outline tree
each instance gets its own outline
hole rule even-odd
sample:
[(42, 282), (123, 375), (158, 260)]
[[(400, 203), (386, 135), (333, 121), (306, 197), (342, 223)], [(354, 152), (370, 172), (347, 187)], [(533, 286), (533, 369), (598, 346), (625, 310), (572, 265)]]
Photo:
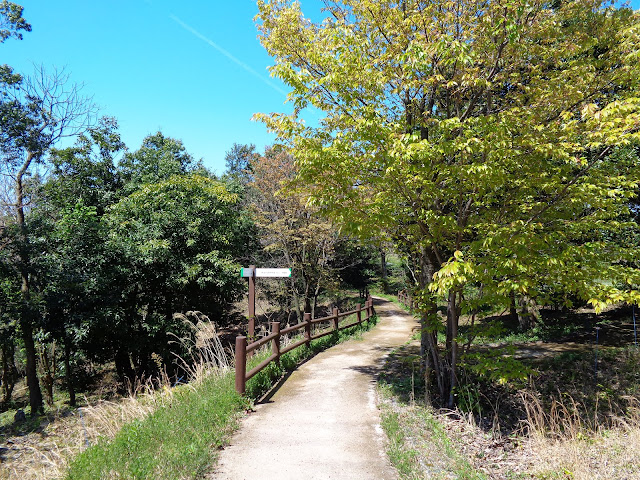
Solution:
[(182, 175), (188, 173), (197, 173), (206, 174), (201, 162), (196, 162), (186, 150), (181, 141), (166, 136), (160, 132), (144, 138), (141, 148), (135, 152), (125, 155), (119, 164), (120, 171), (125, 183), (125, 190), (130, 193), (143, 185), (163, 181), (174, 175)]
[(84, 130), (92, 120), (95, 108), (89, 99), (81, 95), (81, 87), (75, 84), (69, 84), (69, 77), (63, 70), (48, 74), (43, 68), (39, 68), (32, 77), (24, 78), (3, 93), (1, 107), (3, 114), (0, 124), (0, 137), (3, 142), (4, 163), (0, 172), (12, 180), (14, 185), (12, 208), (15, 214), (15, 221), (19, 229), (16, 244), (20, 246), (16, 258), (21, 279), (22, 305), (19, 324), (26, 355), (26, 369), (32, 415), (42, 411), (42, 397), (36, 371), (36, 357), (33, 330), (37, 314), (31, 301), (31, 282), (26, 213), (29, 202), (25, 183), (35, 165), (44, 161), (47, 152), (60, 138), (76, 135)]
[[(115, 159), (125, 148), (118, 133), (116, 119), (104, 117), (99, 123), (80, 136), (74, 146), (63, 149), (53, 149), (50, 158), (52, 169), (41, 191), (37, 206), (31, 213), (30, 237), (41, 239), (37, 257), (32, 259), (37, 275), (35, 288), (39, 290), (42, 301), (40, 308), (43, 330), (50, 339), (63, 347), (65, 377), (71, 405), (75, 405), (74, 359), (88, 342), (87, 336), (96, 329), (96, 325), (115, 312), (119, 297), (113, 293), (117, 291), (112, 253), (106, 247), (107, 233), (101, 220), (106, 210), (122, 196), (122, 183), (114, 163)], [(95, 352), (86, 350), (87, 357), (95, 359)]]
[[(639, 302), (638, 271), (631, 266), (639, 251), (626, 251), (607, 241), (605, 233), (632, 226), (621, 221), (640, 178), (637, 164), (614, 155), (619, 147), (639, 138), (640, 24), (638, 12), (591, 1), (428, 2), (423, 0), (350, 0), (326, 2), (328, 18), (316, 25), (302, 15), (299, 2), (258, 1), (261, 41), (276, 63), (271, 72), (290, 85), (294, 114), (257, 115), (277, 134), (297, 160), (300, 181), (310, 188), (313, 203), (352, 231), (373, 237), (381, 227), (410, 256), (417, 273), (415, 293), (422, 320), (422, 348), (427, 384), (434, 380), (442, 404), (454, 405), (457, 381), (456, 369), (461, 353), (458, 324), (461, 313), (476, 313), (482, 305), (507, 306), (512, 293), (537, 296), (547, 284), (589, 300), (599, 310), (604, 304), (619, 301)], [(298, 113), (310, 104), (326, 114), (317, 127), (303, 124)], [(447, 312), (444, 328), (437, 313), (436, 299), (446, 300)], [(437, 344), (437, 331), (444, 329), (446, 345)]]
[(23, 7), (14, 3), (3, 0), (0, 4), (0, 44), (10, 37), (22, 39), (21, 29), (27, 32), (31, 32), (31, 27), (22, 16), (23, 12)]
[(50, 162), (53, 168), (45, 186), (44, 194), (47, 206), (57, 211), (61, 211), (73, 201), (81, 201), (84, 205), (96, 207), (98, 215), (102, 216), (109, 205), (116, 203), (119, 197), (124, 194), (122, 177), (116, 165), (118, 157), (127, 150), (119, 135), (117, 119), (110, 117), (102, 117), (97, 124), (79, 136), (74, 146), (63, 149), (53, 149), (50, 156)]
[(314, 314), (319, 294), (330, 279), (335, 276), (330, 264), (338, 236), (337, 231), (329, 220), (319, 215), (318, 208), (307, 207), (307, 193), (303, 190), (284, 192), (296, 175), (293, 156), (277, 149), (271, 149), (253, 162), (253, 181), (250, 186), (254, 192), (251, 206), (256, 224), (261, 230), (260, 237), (265, 251), (276, 255), (275, 265), (292, 268), (292, 277), (290, 281), (291, 295), (297, 316), (301, 321), (303, 312)]
[(245, 185), (250, 180), (253, 172), (253, 164), (259, 156), (255, 149), (256, 148), (254, 144), (245, 144), (245, 145), (234, 143), (229, 151), (226, 152), (225, 159), (226, 173), (234, 179)]
[(233, 236), (237, 231), (238, 213), (233, 207), (236, 197), (220, 182), (198, 174), (172, 175), (163, 181), (142, 185), (138, 190), (122, 198), (109, 209), (103, 220), (105, 227), (109, 233), (108, 248), (117, 254), (115, 269), (120, 270), (120, 313), (101, 326), (92, 336), (111, 346), (120, 377), (131, 377), (130, 357), (139, 370), (135, 374), (151, 373), (149, 369), (153, 368), (152, 353), (157, 353), (169, 364), (169, 333), (180, 334), (183, 327), (182, 322), (174, 318), (174, 313), (198, 310), (213, 318), (219, 317), (240, 294), (242, 286), (238, 273), (240, 266), (233, 260), (246, 247)]

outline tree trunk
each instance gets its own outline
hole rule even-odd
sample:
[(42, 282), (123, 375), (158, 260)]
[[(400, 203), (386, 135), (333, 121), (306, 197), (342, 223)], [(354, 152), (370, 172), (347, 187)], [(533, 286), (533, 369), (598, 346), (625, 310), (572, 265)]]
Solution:
[(388, 290), (387, 268), (386, 259), (386, 254), (383, 248), (380, 248), (381, 268), (381, 278), (383, 290), (384, 294), (389, 293)]
[(26, 226), (24, 208), (24, 195), (23, 178), (36, 155), (30, 152), (16, 176), (16, 209), (18, 224), (20, 228), (23, 243), (20, 254), (20, 273), (22, 282), (21, 286), (22, 302), (23, 302), (20, 322), (22, 337), (25, 347), (27, 384), (29, 389), (29, 400), (32, 415), (36, 415), (43, 411), (43, 399), (37, 375), (36, 352), (33, 337), (33, 328), (30, 301), (30, 294), (29, 275), (27, 266), (29, 258), (26, 249)]
[(516, 302), (516, 298), (515, 291), (512, 291), (509, 296), (510, 302), (509, 306), (510, 316), (514, 321), (518, 320), (518, 316)]
[(454, 391), (457, 385), (458, 342), (457, 341), (460, 311), (456, 301), (457, 295), (456, 291), (449, 292), (447, 307), (447, 342), (446, 359), (445, 363), (448, 368), (448, 393), (447, 408), (453, 408), (455, 404)]
[(71, 368), (71, 363), (70, 359), (71, 355), (71, 349), (70, 340), (67, 338), (65, 338), (64, 347), (64, 352), (65, 374), (66, 384), (69, 396), (69, 405), (75, 408), (76, 404), (75, 390), (73, 380), (73, 374)]
[(11, 400), (12, 392), (16, 383), (18, 375), (14, 357), (15, 347), (13, 339), (9, 339), (7, 342), (2, 344), (0, 361), (2, 369), (2, 375), (1, 379), (2, 383), (2, 403), (3, 409), (7, 407)]
[(37, 357), (33, 335), (32, 324), (30, 318), (24, 318), (30, 315), (24, 312), (21, 321), (22, 339), (25, 345), (26, 367), (27, 384), (29, 389), (29, 400), (32, 417), (43, 412), (43, 399), (37, 375)]
[(525, 295), (522, 295), (519, 302), (520, 304), (521, 310), (518, 316), (519, 326), (522, 331), (527, 331), (534, 327), (535, 323), (537, 322), (537, 318), (536, 305), (534, 300)]
[(55, 341), (53, 341), (51, 345), (51, 352), (49, 352), (49, 346), (45, 344), (39, 344), (40, 372), (40, 379), (44, 387), (45, 395), (45, 399), (48, 406), (53, 406), (54, 384), (56, 369), (56, 364)]
[(124, 384), (128, 381), (132, 382), (135, 377), (135, 372), (131, 365), (131, 360), (129, 356), (129, 352), (124, 348), (119, 348), (116, 352), (114, 358), (117, 373), (122, 383)]
[[(437, 337), (438, 330), (441, 324), (437, 309), (437, 304), (434, 298), (429, 294), (428, 287), (438, 266), (437, 260), (431, 251), (423, 248), (419, 260), (419, 274), (417, 279), (419, 283), (419, 288), (423, 295), (421, 309), (421, 354), (425, 371), (425, 385), (431, 385), (431, 374), (435, 377), (441, 404), (449, 399), (449, 372), (438, 348)], [(426, 391), (424, 396), (429, 396), (431, 392)]]

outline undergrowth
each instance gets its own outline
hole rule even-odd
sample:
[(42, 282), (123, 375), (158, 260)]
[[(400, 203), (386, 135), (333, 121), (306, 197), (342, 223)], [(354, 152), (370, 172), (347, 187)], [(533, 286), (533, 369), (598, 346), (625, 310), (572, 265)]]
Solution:
[[(418, 344), (408, 345), (390, 355), (379, 379), (384, 427), (390, 441), (388, 451), (403, 479), (485, 478), (493, 480), (590, 480), (594, 479), (619, 480), (640, 478), (640, 352), (634, 345), (618, 346), (629, 342), (629, 327), (624, 328), (625, 310), (614, 310), (598, 318), (578, 311), (572, 318), (552, 318), (527, 333), (519, 332), (499, 318), (483, 325), (485, 335), (477, 337), (478, 343), (460, 361), (456, 394), (458, 407), (453, 411), (431, 407), (432, 398), (426, 399)], [(596, 345), (593, 329), (599, 325), (601, 345)]]

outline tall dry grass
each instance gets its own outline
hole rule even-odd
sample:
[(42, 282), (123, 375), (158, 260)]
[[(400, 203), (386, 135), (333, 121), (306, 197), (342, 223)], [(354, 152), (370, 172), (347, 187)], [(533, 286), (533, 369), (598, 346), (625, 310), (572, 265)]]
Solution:
[(572, 397), (566, 397), (566, 401), (552, 400), (551, 408), (545, 409), (539, 399), (534, 395), (527, 393), (522, 396), (526, 411), (527, 447), (536, 461), (531, 473), (541, 478), (565, 478), (575, 480), (625, 480), (640, 479), (640, 405), (638, 399), (633, 397), (625, 397), (627, 405), (620, 409), (620, 415), (610, 415), (605, 421), (596, 413), (591, 417), (586, 418), (581, 412), (580, 406)]
[[(72, 459), (89, 446), (103, 440), (110, 440), (129, 422), (143, 419), (158, 409), (171, 404), (175, 392), (166, 373), (154, 378), (138, 379), (128, 386), (128, 395), (115, 401), (99, 401), (63, 415), (54, 416), (41, 431), (9, 439), (0, 470), (0, 480), (18, 479), (23, 480), (44, 480), (63, 478)], [(205, 315), (200, 312), (189, 312), (175, 315), (189, 327), (190, 334), (175, 339), (186, 353), (177, 358), (188, 375), (182, 388), (196, 388), (207, 375), (220, 375), (232, 367), (232, 360), (222, 346), (214, 323)]]

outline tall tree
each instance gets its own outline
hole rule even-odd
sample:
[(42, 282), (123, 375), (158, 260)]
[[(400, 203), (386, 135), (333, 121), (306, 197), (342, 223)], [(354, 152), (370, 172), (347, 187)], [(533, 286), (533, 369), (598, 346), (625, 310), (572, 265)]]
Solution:
[[(37, 264), (37, 288), (41, 294), (42, 327), (45, 332), (63, 348), (66, 382), (71, 405), (75, 405), (75, 390), (73, 370), (75, 354), (89, 343), (87, 336), (96, 329), (94, 324), (102, 322), (117, 310), (118, 301), (113, 254), (107, 249), (106, 232), (101, 219), (110, 205), (116, 203), (122, 194), (122, 183), (114, 162), (125, 147), (120, 138), (115, 119), (104, 117), (96, 125), (80, 136), (74, 146), (63, 149), (53, 149), (50, 158), (52, 168), (42, 189), (38, 203), (31, 215), (38, 228), (31, 228), (31, 235), (45, 239), (40, 245), (38, 258), (33, 261)], [(84, 349), (88, 358), (96, 358), (95, 352)]]
[(24, 78), (5, 92), (2, 98), (2, 109), (9, 114), (3, 115), (0, 126), (4, 147), (5, 160), (2, 166), (2, 173), (12, 180), (14, 185), (12, 206), (15, 214), (15, 221), (19, 228), (17, 262), (19, 266), (23, 302), (20, 314), (20, 329), (25, 348), (27, 381), (29, 388), (31, 412), (35, 414), (42, 410), (42, 397), (36, 371), (36, 355), (33, 334), (34, 323), (37, 316), (31, 301), (31, 281), (26, 216), (29, 199), (25, 184), (34, 167), (45, 160), (46, 154), (53, 145), (63, 137), (76, 135), (84, 130), (93, 119), (94, 107), (90, 99), (82, 96), (80, 86), (70, 83), (68, 75), (63, 71), (46, 72), (43, 68), (38, 68), (33, 76)]
[[(441, 402), (453, 406), (457, 384), (456, 367), (460, 357), (458, 325), (461, 312), (474, 312), (481, 303), (506, 304), (512, 292), (536, 296), (542, 283), (559, 285), (601, 308), (603, 304), (621, 300), (639, 302), (638, 271), (629, 266), (639, 251), (625, 251), (607, 241), (604, 232), (622, 228), (618, 219), (626, 210), (639, 179), (638, 165), (613, 155), (617, 148), (639, 137), (640, 121), (640, 33), (638, 12), (590, 0), (552, 2), (533, 0), (448, 2), (417, 0), (350, 0), (325, 2), (328, 17), (318, 25), (303, 16), (299, 2), (258, 1), (261, 41), (276, 62), (271, 72), (289, 85), (295, 113), (257, 116), (276, 132), (298, 161), (299, 177), (311, 190), (314, 202), (355, 232), (372, 235), (384, 227), (402, 250), (409, 252), (418, 268), (416, 294), (422, 317), (422, 347), (427, 383), (434, 379)], [(298, 113), (310, 104), (326, 114), (316, 127), (304, 124)], [(436, 305), (437, 296), (446, 300), (445, 346), (438, 346), (436, 332), (442, 328)], [(473, 298), (472, 292), (482, 292), (482, 298)]]
[(131, 376), (128, 359), (133, 357), (139, 375), (153, 367), (151, 353), (160, 354), (167, 362), (172, 359), (169, 353), (169, 333), (180, 334), (183, 324), (174, 318), (174, 313), (199, 310), (218, 320), (226, 309), (240, 294), (242, 284), (237, 274), (240, 267), (234, 260), (245, 247), (235, 236), (240, 215), (233, 207), (237, 197), (220, 182), (198, 174), (172, 175), (161, 182), (146, 184), (111, 207), (103, 220), (109, 234), (109, 248), (118, 253), (116, 268), (120, 270), (121, 313), (102, 326), (98, 338), (104, 338), (112, 347), (120, 376)]
[(201, 161), (196, 161), (186, 150), (182, 142), (158, 132), (145, 138), (140, 148), (135, 152), (126, 154), (120, 162), (119, 166), (125, 185), (125, 190), (130, 193), (134, 191), (143, 185), (163, 181), (174, 175), (180, 175), (188, 173), (197, 173), (206, 174)]
[(293, 273), (290, 285), (294, 307), (300, 320), (303, 312), (314, 313), (318, 297), (326, 283), (333, 275), (331, 265), (338, 236), (337, 231), (329, 220), (321, 215), (317, 208), (307, 206), (308, 195), (303, 189), (284, 192), (295, 178), (296, 170), (293, 157), (285, 152), (275, 149), (271, 149), (253, 162), (253, 181), (250, 185), (254, 192), (251, 206), (256, 223), (262, 230), (260, 236), (265, 251), (275, 254), (277, 265), (290, 267)]
[(226, 152), (225, 159), (226, 173), (232, 178), (244, 184), (251, 180), (251, 176), (253, 172), (253, 165), (259, 155), (254, 144), (242, 144), (234, 143), (229, 151)]

